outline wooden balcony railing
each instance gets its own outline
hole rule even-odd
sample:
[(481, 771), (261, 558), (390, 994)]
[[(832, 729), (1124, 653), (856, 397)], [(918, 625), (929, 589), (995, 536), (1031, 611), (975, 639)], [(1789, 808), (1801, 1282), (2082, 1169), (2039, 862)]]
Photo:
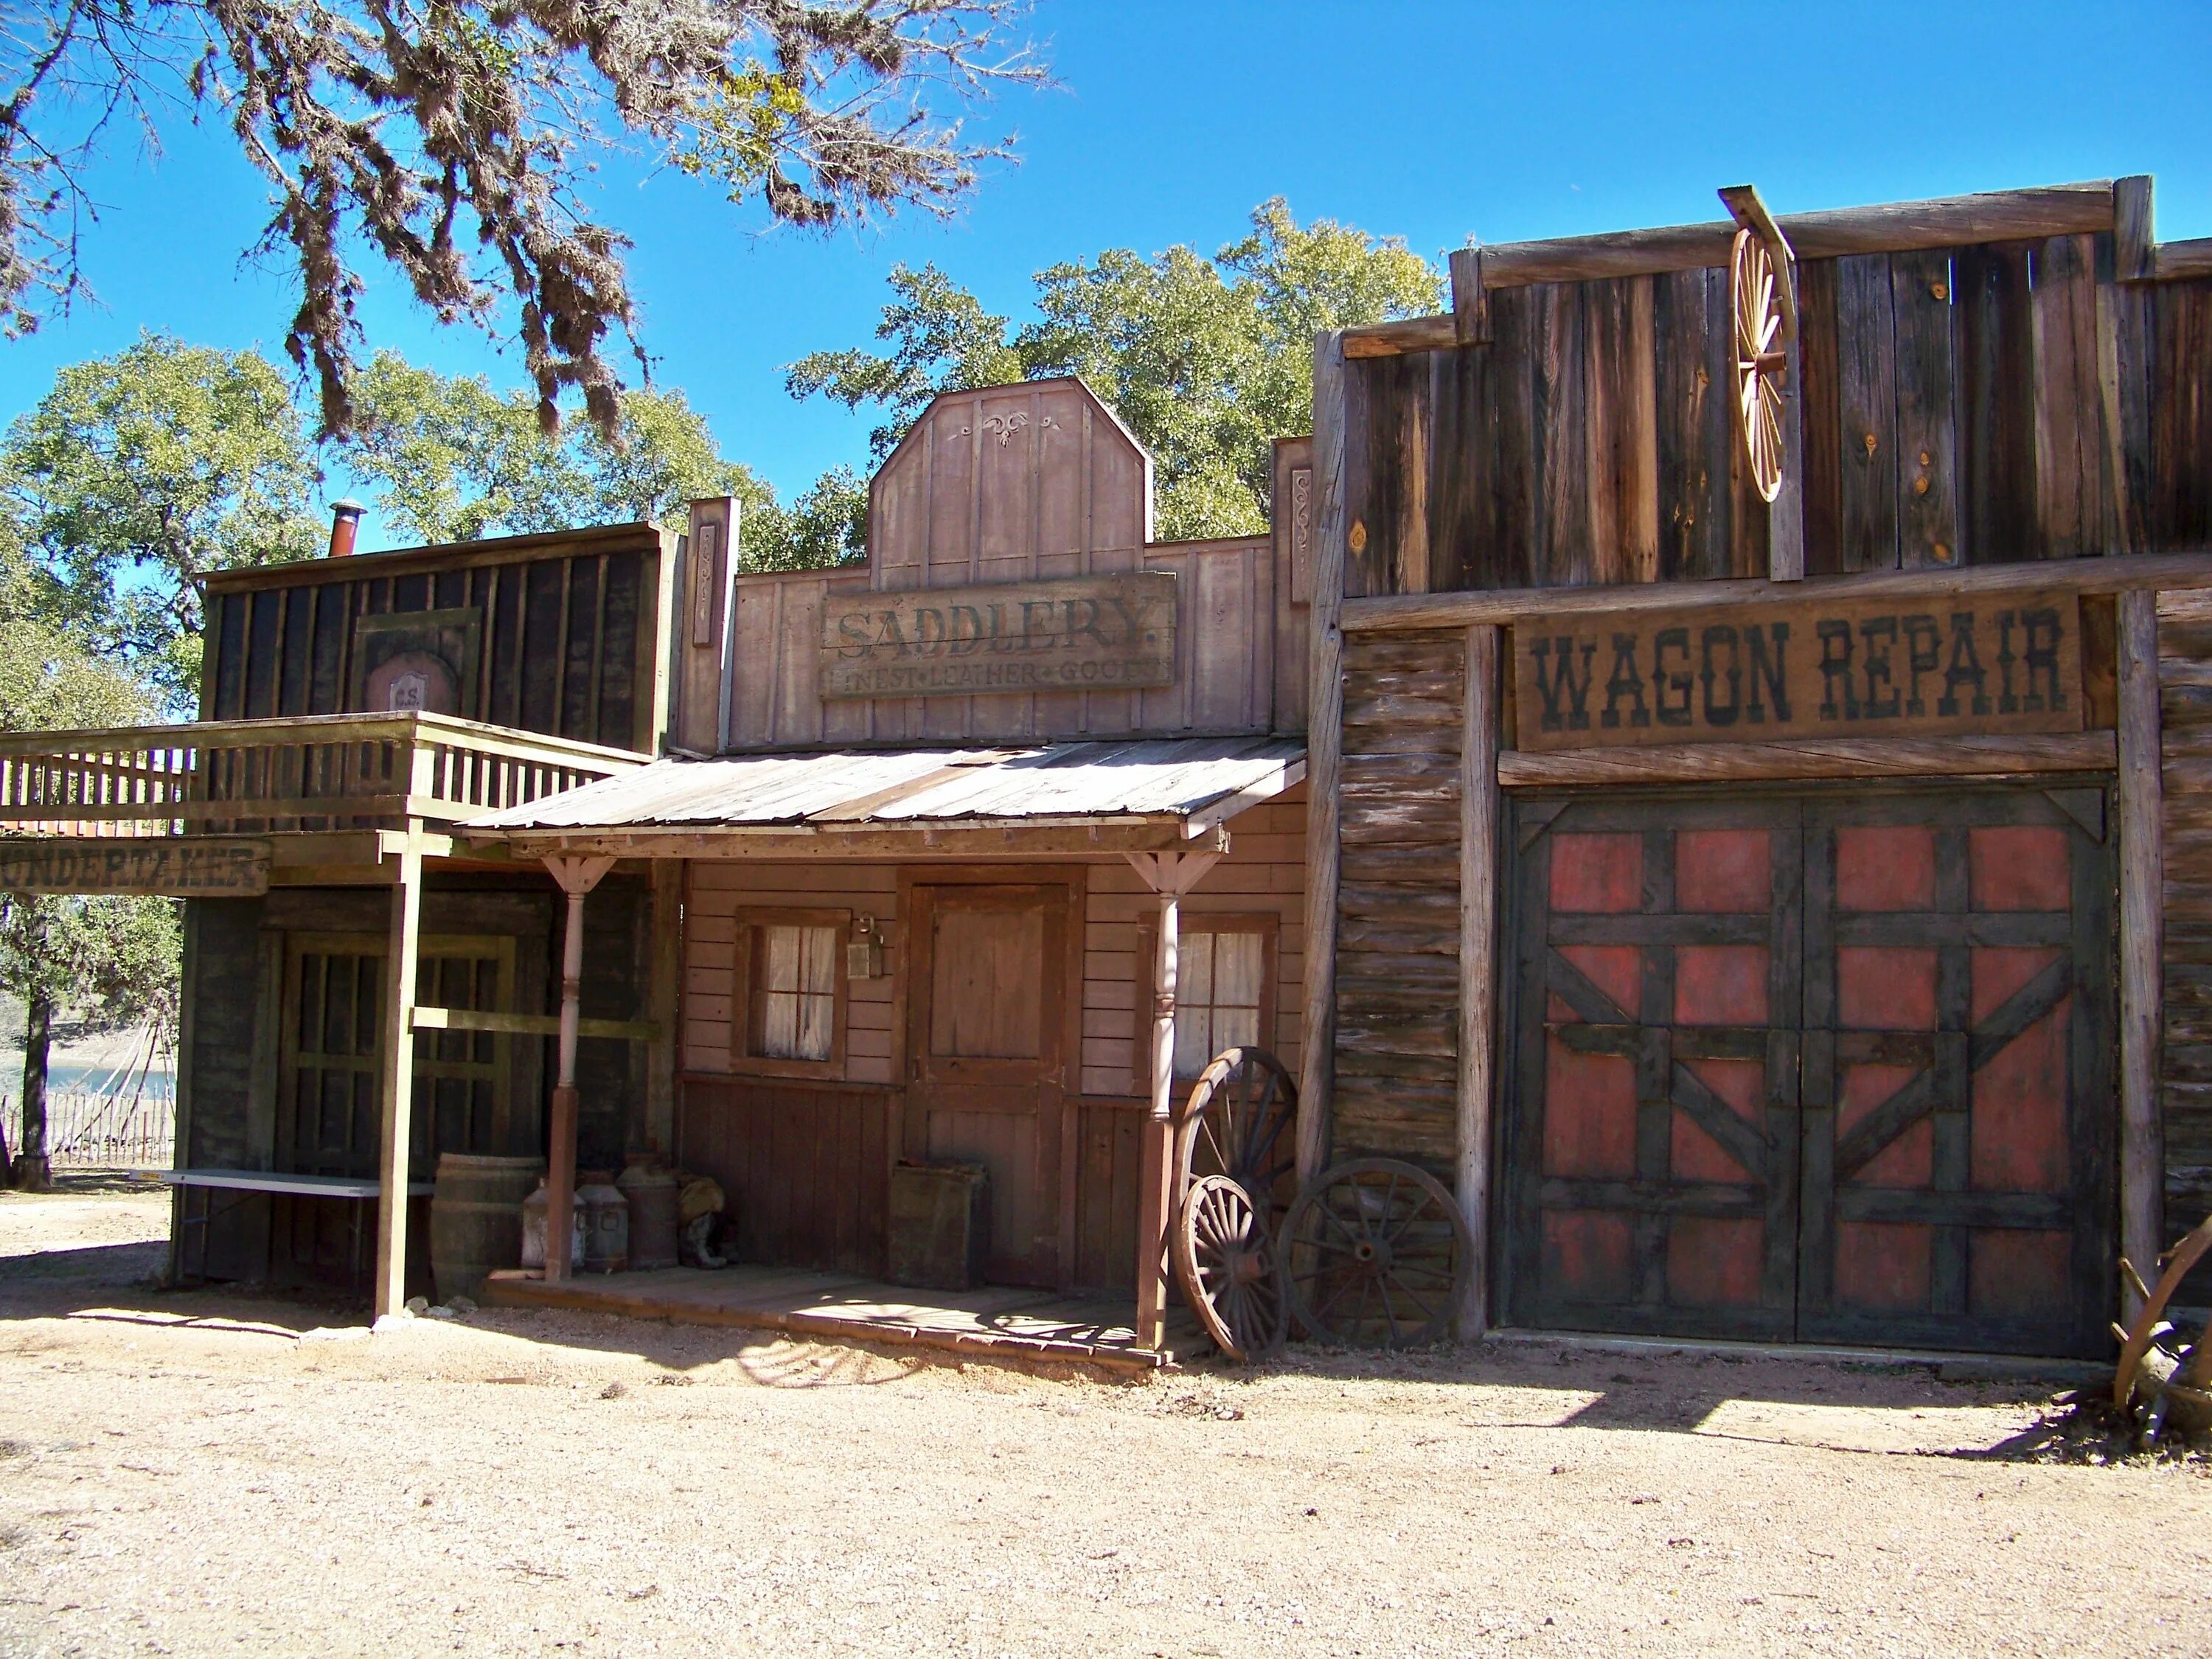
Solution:
[(56, 835), (167, 836), (398, 827), (410, 818), (456, 824), (495, 810), (523, 805), (642, 765), (649, 756), (422, 712), (313, 716), (0, 735), (0, 830)]

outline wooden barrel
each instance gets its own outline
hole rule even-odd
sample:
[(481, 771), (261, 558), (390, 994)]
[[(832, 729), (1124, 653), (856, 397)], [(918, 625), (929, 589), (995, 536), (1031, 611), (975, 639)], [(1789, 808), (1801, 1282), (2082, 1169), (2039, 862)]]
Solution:
[(448, 1152), (441, 1156), (436, 1170), (431, 1207), (431, 1263), (435, 1294), (441, 1304), (458, 1295), (474, 1296), (490, 1270), (517, 1267), (520, 1260), (523, 1202), (545, 1172), (542, 1159), (472, 1155)]

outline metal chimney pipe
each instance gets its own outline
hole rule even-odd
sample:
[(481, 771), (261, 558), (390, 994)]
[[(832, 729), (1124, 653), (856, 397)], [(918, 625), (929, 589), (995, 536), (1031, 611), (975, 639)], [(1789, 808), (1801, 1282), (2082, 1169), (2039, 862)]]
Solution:
[(349, 556), (355, 553), (359, 521), (366, 509), (362, 504), (348, 498), (331, 503), (332, 520), (327, 556), (334, 558)]

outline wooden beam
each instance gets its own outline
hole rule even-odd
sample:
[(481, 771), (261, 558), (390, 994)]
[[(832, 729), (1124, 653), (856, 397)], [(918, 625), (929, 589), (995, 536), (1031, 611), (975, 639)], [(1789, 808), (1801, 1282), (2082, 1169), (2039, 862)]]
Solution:
[(1193, 837), (1180, 817), (1152, 820), (1091, 820), (1042, 826), (886, 829), (811, 831), (783, 826), (752, 830), (743, 826), (704, 826), (690, 831), (659, 826), (483, 832), (479, 840), (504, 842), (536, 856), (556, 852), (646, 859), (750, 859), (836, 858), (881, 860), (1065, 857), (1109, 858), (1135, 852), (1225, 852), (1231, 840), (1226, 826), (1214, 826)]
[(2153, 252), (2153, 276), (2161, 282), (2201, 278), (2212, 276), (2212, 237), (2185, 240), (2156, 245)]
[(1763, 579), (1731, 579), (1599, 586), (1498, 589), (1356, 599), (1341, 601), (1340, 628), (1346, 632), (1383, 632), (1464, 628), (1480, 623), (1510, 623), (1529, 618), (1681, 609), (1690, 605), (1772, 603), (1800, 605), (1829, 599), (1930, 601), (1970, 592), (2039, 592), (2057, 589), (2088, 593), (2212, 587), (2212, 553), (2187, 552), (1981, 564), (1962, 568), (1878, 571), (1779, 584)]
[(1498, 781), (1506, 789), (1577, 786), (1923, 776), (2008, 776), (2110, 769), (2116, 764), (2114, 738), (2109, 731), (2044, 736), (1929, 738), (1802, 738), (1776, 742), (1726, 743), (1500, 754), (1497, 762)]
[(2118, 708), (2120, 1100), (2120, 1194), (2122, 1253), (2151, 1279), (2164, 1238), (2164, 1162), (2159, 1093), (2160, 1048), (2162, 1018), (2163, 886), (2161, 745), (2156, 595), (2137, 590), (2120, 595), (2117, 606)]
[[(562, 1035), (562, 1021), (558, 1015), (527, 1014), (418, 1006), (413, 1010), (411, 1028), (416, 1030), (459, 1030), (496, 1034), (543, 1036)], [(652, 1042), (665, 1029), (659, 1021), (579, 1018), (575, 1032), (579, 1038)]]
[(2114, 184), (2114, 279), (2124, 283), (2151, 280), (2155, 273), (2153, 181), (2149, 175), (2136, 175), (2117, 179)]
[(1449, 265), (1455, 343), (1462, 347), (1488, 343), (1492, 337), (1487, 294), (1484, 285), (1482, 250), (1477, 246), (1451, 250)]
[[(655, 860), (652, 866), (652, 942), (647, 1004), (648, 1019), (662, 1030), (673, 1034), (679, 1012), (683, 977), (684, 864), (677, 860)], [(676, 1044), (672, 1040), (657, 1043), (648, 1051), (644, 1139), (648, 1149), (674, 1158)]]
[(637, 521), (618, 525), (522, 535), (377, 552), (371, 568), (361, 554), (341, 559), (317, 558), (271, 566), (252, 566), (204, 573), (195, 579), (211, 594), (363, 580), (422, 574), (442, 574), (491, 566), (520, 564), (551, 557), (586, 556), (629, 550), (649, 553), (657, 544), (661, 532), (651, 522)]
[(404, 1308), (414, 1047), (411, 1022), (416, 986), (423, 854), (411, 843), (396, 854), (385, 972), (379, 1066), (381, 1122), (379, 1214), (373, 1314), (378, 1319), (399, 1314)]
[[(1782, 216), (1775, 220), (1801, 259), (1940, 248), (1995, 240), (2029, 240), (2113, 230), (2116, 220), (2115, 184), (2106, 180)], [(1736, 226), (1729, 220), (1534, 241), (1488, 245), (1481, 248), (1481, 274), (1486, 289), (1660, 274), (1725, 265)], [(1453, 317), (1424, 317), (1345, 331), (1345, 356), (1363, 358), (1451, 348), (1461, 343)]]
[(1304, 1000), (1297, 1145), (1297, 1174), (1302, 1183), (1322, 1173), (1328, 1152), (1333, 1081), (1344, 658), (1340, 623), (1346, 569), (1346, 409), (1347, 388), (1342, 332), (1324, 331), (1316, 335), (1313, 377), (1315, 532), (1310, 650)]
[(1474, 1243), (1474, 1264), (1457, 1317), (1462, 1339), (1479, 1338), (1489, 1324), (1488, 1217), (1491, 1186), (1492, 1105), (1495, 1084), (1498, 979), (1497, 935), (1500, 793), (1497, 777), (1501, 717), (1501, 630), (1492, 623), (1468, 629), (1461, 797), (1459, 966), (1460, 981), (1455, 1181), (1457, 1199)]
[(575, 1083), (576, 1046), (580, 1032), (580, 981), (584, 964), (584, 897), (614, 864), (611, 858), (548, 856), (544, 861), (549, 872), (568, 896), (563, 945), (562, 1001), (557, 1030), (557, 1075), (550, 1102), (548, 1156), (548, 1215), (544, 1277), (555, 1283), (569, 1276), (572, 1236), (570, 1218), (575, 1188), (579, 1096)]

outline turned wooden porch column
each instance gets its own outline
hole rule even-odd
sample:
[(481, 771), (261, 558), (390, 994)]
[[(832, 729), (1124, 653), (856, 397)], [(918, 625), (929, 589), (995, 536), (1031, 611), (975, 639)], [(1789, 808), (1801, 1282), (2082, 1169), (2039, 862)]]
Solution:
[(1139, 1346), (1158, 1349), (1164, 1342), (1170, 1229), (1174, 1222), (1172, 1139), (1175, 1024), (1180, 899), (1214, 866), (1218, 854), (1126, 854), (1139, 876), (1159, 897), (1153, 975), (1150, 1107), (1142, 1128), (1134, 1334)]
[(556, 1082), (551, 1095), (548, 1145), (546, 1261), (544, 1277), (550, 1283), (567, 1279), (571, 1268), (572, 1208), (575, 1188), (579, 1099), (575, 1084), (575, 1062), (580, 1015), (580, 982), (583, 963), (583, 911), (585, 896), (613, 866), (613, 858), (549, 856), (544, 862), (567, 896)]

